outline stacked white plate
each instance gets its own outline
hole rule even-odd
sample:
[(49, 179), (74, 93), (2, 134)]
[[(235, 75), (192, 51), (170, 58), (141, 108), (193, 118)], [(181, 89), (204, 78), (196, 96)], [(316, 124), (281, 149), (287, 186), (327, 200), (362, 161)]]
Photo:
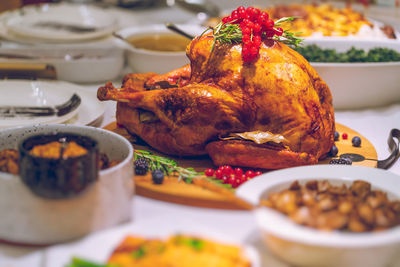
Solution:
[(118, 20), (114, 15), (98, 7), (80, 4), (61, 3), (57, 4), (29, 5), (19, 9), (6, 12), (0, 14), (0, 37), (8, 41), (2, 41), (0, 49), (0, 63), (46, 63), (55, 67), (57, 74), (57, 79), (74, 82), (83, 83), (103, 82), (117, 78), (121, 72), (124, 64), (124, 58), (123, 49), (118, 48), (120, 41), (112, 37), (112, 32), (118, 27)]
[(53, 116), (45, 116), (27, 117), (21, 116), (5, 117), (0, 114), (0, 129), (35, 124), (62, 123), (80, 125), (87, 125), (98, 126), (101, 122), (104, 114), (105, 108), (103, 103), (97, 100), (95, 90), (89, 90), (84, 87), (65, 82), (57, 81), (38, 81), (16, 80), (0, 81), (0, 108), (5, 106), (22, 107), (53, 107), (65, 103), (75, 94), (80, 97), (81, 103), (77, 108), (61, 116), (51, 115)]

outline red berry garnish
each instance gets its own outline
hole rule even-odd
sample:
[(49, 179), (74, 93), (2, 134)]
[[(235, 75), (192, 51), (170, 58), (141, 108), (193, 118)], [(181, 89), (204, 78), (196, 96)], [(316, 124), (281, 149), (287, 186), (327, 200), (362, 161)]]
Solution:
[(235, 168), (234, 170), (234, 174), (237, 176), (239, 176), (243, 175), (243, 170), (240, 168)]
[(279, 27), (278, 26), (275, 30), (275, 35), (280, 36), (282, 36), (283, 32), (283, 29)]
[(264, 25), (267, 29), (272, 29), (274, 25), (274, 21), (270, 19), (266, 20), (266, 21)]
[(242, 34), (245, 35), (251, 35), (251, 28), (247, 26), (246, 26), (242, 28)]
[(248, 180), (248, 177), (244, 174), (243, 173), (240, 177), (240, 179), (243, 183), (244, 182)]
[(229, 182), (229, 177), (224, 175), (223, 177), (222, 175), (222, 179), (221, 179), (223, 183), (224, 184), (228, 184)]
[(249, 171), (246, 171), (245, 176), (249, 178), (251, 178), (255, 177), (255, 173), (251, 170), (247, 170)]
[(347, 133), (343, 133), (342, 135), (342, 139), (345, 140), (349, 139), (348, 138), (348, 134)]
[(209, 168), (205, 170), (205, 176), (210, 177), (214, 176), (214, 170), (211, 168)]
[(262, 172), (260, 171), (256, 171), (255, 174), (255, 176), (258, 176), (262, 174)]
[(232, 185), (235, 183), (236, 183), (236, 177), (234, 176), (230, 176), (228, 179), (228, 183)]
[(231, 15), (232, 19), (236, 20), (239, 19), (239, 14), (237, 10), (233, 10), (235, 11), (232, 11)]
[(221, 179), (223, 175), (222, 172), (222, 170), (218, 169), (217, 169), (214, 174), (217, 179)]
[(262, 28), (260, 24), (259, 23), (255, 23), (253, 27), (253, 30), (255, 33), (259, 33), (260, 32)]
[(231, 166), (227, 165), (226, 165), (224, 166), (223, 166), (222, 170), (222, 174), (227, 176), (231, 176), (229, 175), (233, 174), (233, 170)]

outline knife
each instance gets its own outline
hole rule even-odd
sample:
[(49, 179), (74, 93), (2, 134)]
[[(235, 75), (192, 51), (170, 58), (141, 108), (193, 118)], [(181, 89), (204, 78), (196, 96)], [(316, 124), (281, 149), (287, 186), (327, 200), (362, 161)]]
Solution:
[(55, 116), (59, 117), (67, 114), (73, 111), (78, 108), (81, 102), (81, 98), (76, 94), (74, 93), (69, 100), (62, 104), (53, 107), (49, 107), (43, 106), (44, 107), (30, 106), (0, 106), (0, 118), (24, 117), (32, 117), (51, 116)]

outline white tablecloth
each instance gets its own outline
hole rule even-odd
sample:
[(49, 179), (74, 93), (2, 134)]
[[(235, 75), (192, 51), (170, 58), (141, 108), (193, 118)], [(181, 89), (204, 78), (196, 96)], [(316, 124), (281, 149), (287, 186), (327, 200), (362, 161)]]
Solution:
[[(175, 231), (180, 229), (189, 231), (201, 229), (202, 232), (211, 233), (217, 233), (223, 236), (228, 236), (235, 241), (248, 243), (257, 242), (257, 229), (251, 213), (247, 211), (233, 211), (192, 207), (162, 202), (138, 196), (134, 197), (133, 221), (119, 228), (94, 234), (77, 241), (64, 245), (45, 248), (30, 248), (4, 245), (0, 245), (0, 267), (57, 267), (64, 257), (69, 257), (77, 251), (82, 249), (89, 257), (94, 254), (104, 253), (101, 257), (105, 259), (110, 251), (110, 246), (96, 240), (104, 241), (108, 237), (122, 236), (127, 232), (160, 233), (166, 233)], [(400, 128), (400, 103), (389, 106), (371, 109), (348, 111), (335, 111), (336, 121), (357, 131), (371, 141), (377, 151), (379, 160), (385, 158), (389, 155), (387, 140), (391, 128)], [(193, 15), (176, 8), (162, 8), (149, 10), (125, 10), (109, 9), (119, 17), (121, 26), (149, 23), (159, 23), (167, 21), (179, 23), (197, 19)], [(108, 102), (106, 106), (106, 112), (102, 126), (114, 121), (115, 103)], [(264, 266), (286, 266), (269, 255), (262, 247)], [(398, 162), (389, 170), (400, 175), (400, 162)], [(81, 85), (96, 90), (100, 84), (93, 85)], [(218, 4), (223, 8), (227, 8), (226, 1)], [(228, 2), (234, 7), (241, 1)], [(121, 80), (117, 80), (116, 85), (119, 85)], [(248, 0), (246, 5), (252, 4)], [(392, 75), (399, 75), (397, 72)]]

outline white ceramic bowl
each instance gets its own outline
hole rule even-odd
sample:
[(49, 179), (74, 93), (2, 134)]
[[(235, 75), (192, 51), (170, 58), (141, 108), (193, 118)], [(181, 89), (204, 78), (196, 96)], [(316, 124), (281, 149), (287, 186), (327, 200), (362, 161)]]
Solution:
[[(333, 95), (333, 104), (336, 109), (355, 109), (381, 106), (386, 105), (400, 101), (400, 62), (370, 63), (315, 63), (311, 62), (311, 64), (328, 85)], [(359, 49), (368, 50), (375, 47), (383, 47), (393, 49), (400, 53), (400, 41), (396, 40), (379, 41), (361, 40), (345, 40), (338, 38), (323, 39), (319, 40), (310, 38), (305, 40), (304, 45), (315, 44), (324, 49), (330, 48), (341, 52), (346, 51), (353, 46)]]
[[(338, 231), (326, 232), (302, 226), (291, 221), (287, 216), (267, 207), (260, 207), (255, 210), (255, 217), (263, 236), (265, 243), (269, 250), (285, 262), (298, 266), (317, 267), (335, 266), (348, 267), (360, 266), (369, 267), (399, 266), (400, 262), (399, 256), (400, 248), (400, 226), (395, 227), (384, 231), (371, 233), (347, 233)], [(374, 188), (388, 192), (389, 198), (400, 199), (400, 192), (396, 189), (400, 188), (400, 177), (388, 171), (365, 167), (349, 166), (318, 165), (292, 168), (270, 172), (248, 182), (239, 187), (236, 192), (237, 196), (242, 198), (256, 205), (271, 192), (277, 192), (288, 187), (296, 179), (301, 183), (310, 180), (320, 180), (327, 179), (333, 184), (351, 184), (353, 180), (360, 179), (370, 182)]]
[[(168, 52), (152, 51), (136, 48), (130, 45), (126, 44), (127, 55), (128, 63), (133, 72), (140, 73), (155, 72), (161, 74), (171, 71), (190, 63), (185, 51), (179, 52)], [(118, 31), (117, 34), (126, 39), (126, 38), (134, 36), (141, 36), (153, 33), (155, 34), (160, 33), (171, 33), (176, 35), (163, 24), (154, 24), (156, 25), (138, 26), (125, 28)], [(202, 26), (193, 24), (194, 25), (188, 24), (184, 25), (176, 25), (182, 30), (194, 36), (201, 34), (206, 28)]]
[(76, 126), (56, 124), (48, 125), (27, 126), (7, 129), (0, 131), (0, 150), (12, 148), (16, 149), (19, 142), (29, 136), (39, 134), (48, 134), (58, 132), (74, 133), (88, 136), (98, 141), (100, 152), (105, 153), (110, 159), (121, 161), (116, 166), (100, 171), (98, 180), (78, 196), (73, 198), (57, 200), (46, 199), (33, 194), (27, 186), (23, 183), (18, 175), (0, 172), (0, 213), (4, 215), (0, 221), (0, 239), (15, 243), (42, 245), (57, 243), (79, 238), (89, 233), (114, 226), (131, 219), (132, 209), (132, 198), (134, 193), (133, 172), (133, 149), (128, 140), (121, 136), (106, 130), (85, 126)]

